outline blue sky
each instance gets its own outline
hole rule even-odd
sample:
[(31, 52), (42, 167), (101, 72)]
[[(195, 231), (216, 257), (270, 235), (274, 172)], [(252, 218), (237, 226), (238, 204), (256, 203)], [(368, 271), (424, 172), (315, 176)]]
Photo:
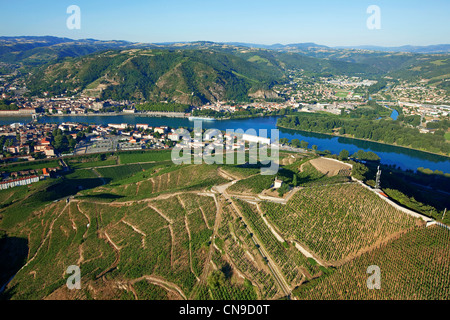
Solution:
[[(103, 40), (126, 40), (136, 42), (162, 42), (206, 40), (220, 42), (243, 42), (267, 44), (313, 42), (330, 46), (357, 45), (372, 45), (395, 46), (410, 44), (415, 45), (424, 45), (450, 43), (450, 25), (448, 15), (450, 11), (450, 0), (419, 1), (415, 0), (314, 0), (221, 0), (126, 0), (69, 0), (0, 0), (0, 36), (37, 35), (48, 35), (68, 37), (73, 39), (92, 38)], [(81, 8), (81, 30), (69, 30), (66, 26), (66, 21), (69, 16), (66, 12), (67, 6), (74, 4)], [(370, 5), (378, 5), (381, 10), (381, 30), (369, 30), (365, 24), (369, 16), (366, 11)]]

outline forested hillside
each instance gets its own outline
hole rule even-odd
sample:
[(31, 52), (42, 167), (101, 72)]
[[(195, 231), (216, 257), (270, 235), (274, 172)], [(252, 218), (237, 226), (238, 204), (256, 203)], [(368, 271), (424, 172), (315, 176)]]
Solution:
[(277, 67), (252, 63), (233, 55), (210, 51), (188, 50), (182, 51), (152, 50), (134, 50), (112, 51), (89, 55), (81, 58), (73, 59), (69, 58), (59, 63), (44, 66), (37, 70), (28, 80), (28, 85), (33, 94), (38, 94), (44, 91), (48, 91), (53, 94), (71, 93), (82, 92), (103, 98), (110, 98), (118, 100), (125, 99), (140, 101), (152, 101), (157, 102), (166, 100), (170, 102), (197, 105), (212, 101), (223, 100), (233, 100), (244, 101), (248, 99), (248, 93), (252, 90), (263, 89), (268, 90), (274, 84), (283, 80), (284, 75), (281, 69)]

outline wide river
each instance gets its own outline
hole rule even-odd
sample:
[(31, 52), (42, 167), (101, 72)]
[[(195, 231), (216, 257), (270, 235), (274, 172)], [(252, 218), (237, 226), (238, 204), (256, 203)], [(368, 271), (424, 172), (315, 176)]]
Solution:
[[(342, 149), (346, 149), (352, 154), (360, 149), (374, 152), (380, 156), (381, 162), (385, 164), (396, 165), (401, 168), (415, 170), (419, 167), (442, 171), (446, 173), (450, 173), (450, 158), (442, 156), (405, 148), (355, 139), (298, 131), (284, 129), (280, 129), (279, 138), (297, 139), (309, 142), (309, 146), (317, 145), (319, 150), (328, 150), (337, 155)], [(151, 117), (134, 115), (90, 116), (79, 116), (61, 115), (63, 116), (42, 117), (37, 120), (41, 123), (51, 123), (76, 122), (90, 124), (105, 124), (113, 123), (117, 124), (122, 123), (134, 124), (143, 123), (153, 126), (186, 127), (193, 128), (194, 122), (184, 118)], [(276, 117), (268, 117), (264, 118), (257, 118), (237, 120), (207, 121), (202, 122), (203, 129), (215, 128), (220, 130), (235, 129), (241, 129), (245, 131), (249, 129), (254, 129), (258, 134), (260, 129), (267, 129), (269, 138), (272, 130), (276, 128)], [(1, 117), (0, 124), (10, 124), (16, 122), (26, 123), (32, 120), (28, 117)]]

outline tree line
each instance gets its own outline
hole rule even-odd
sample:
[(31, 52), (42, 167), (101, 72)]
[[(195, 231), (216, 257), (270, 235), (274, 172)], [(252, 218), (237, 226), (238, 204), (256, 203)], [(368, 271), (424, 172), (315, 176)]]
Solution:
[(285, 128), (306, 131), (330, 134), (337, 133), (340, 135), (347, 135), (355, 138), (364, 139), (418, 149), (436, 153), (450, 154), (450, 146), (446, 141), (443, 135), (428, 133), (420, 133), (419, 129), (404, 126), (401, 121), (381, 120), (351, 119), (321, 114), (301, 114), (294, 116), (289, 116), (278, 119), (277, 126)]

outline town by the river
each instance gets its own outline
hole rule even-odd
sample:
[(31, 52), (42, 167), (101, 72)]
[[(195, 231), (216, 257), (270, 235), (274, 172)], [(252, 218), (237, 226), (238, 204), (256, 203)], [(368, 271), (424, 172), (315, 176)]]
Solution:
[[(420, 167), (443, 171), (445, 173), (450, 173), (450, 158), (443, 156), (420, 151), (412, 149), (356, 139), (306, 132), (283, 129), (279, 129), (279, 138), (297, 139), (307, 141), (310, 147), (317, 144), (318, 150), (328, 150), (337, 155), (341, 150), (346, 149), (352, 154), (361, 149), (365, 151), (371, 151), (377, 154), (381, 159), (381, 163), (391, 165), (395, 165), (405, 170), (415, 170)], [(129, 115), (92, 116), (60, 115), (62, 116), (40, 117), (37, 121), (41, 123), (56, 123), (75, 122), (79, 123), (105, 125), (112, 123), (143, 124), (147, 124), (151, 126), (166, 126), (174, 128), (184, 127), (187, 128), (193, 128), (194, 122), (186, 118), (152, 117), (131, 114)], [(214, 128), (220, 130), (235, 129), (233, 130), (241, 129), (245, 131), (249, 129), (255, 129), (258, 134), (260, 129), (266, 129), (268, 137), (271, 137), (271, 129), (276, 129), (277, 117), (265, 117), (261, 118), (256, 118), (213, 121), (202, 121), (202, 127), (206, 129)], [(26, 123), (32, 121), (31, 117), (2, 117), (0, 120), (0, 125), (16, 123)]]

